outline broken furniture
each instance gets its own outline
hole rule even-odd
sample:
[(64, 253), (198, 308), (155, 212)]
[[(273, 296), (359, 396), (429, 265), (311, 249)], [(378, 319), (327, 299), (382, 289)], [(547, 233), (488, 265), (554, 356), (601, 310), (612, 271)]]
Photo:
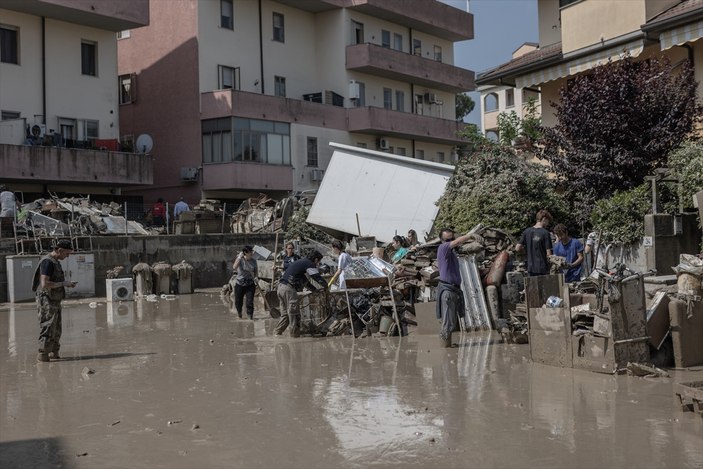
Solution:
[(683, 412), (693, 411), (703, 418), (703, 381), (695, 381), (697, 382), (679, 383), (674, 384), (675, 404), (680, 406)]

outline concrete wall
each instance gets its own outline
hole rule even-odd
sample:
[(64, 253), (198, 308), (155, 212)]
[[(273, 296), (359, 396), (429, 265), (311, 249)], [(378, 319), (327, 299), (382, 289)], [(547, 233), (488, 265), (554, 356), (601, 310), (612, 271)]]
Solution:
[[(107, 270), (119, 265), (124, 267), (123, 273), (131, 272), (132, 267), (140, 262), (154, 263), (162, 260), (172, 264), (185, 260), (193, 265), (193, 288), (207, 288), (220, 286), (227, 282), (231, 275), (231, 262), (244, 245), (259, 245), (273, 251), (275, 242), (275, 235), (269, 233), (257, 235), (226, 234), (204, 235), (140, 236), (105, 236), (92, 238), (92, 250), (89, 251), (91, 241), (87, 238), (79, 238), (79, 245), (82, 251), (95, 253), (96, 296), (105, 296), (105, 282)], [(14, 239), (4, 240), (0, 241), (0, 302), (7, 302), (7, 277), (5, 257), (14, 254)]]
[(539, 41), (540, 47), (556, 43), (561, 41), (561, 26), (559, 18), (559, 0), (538, 0)]

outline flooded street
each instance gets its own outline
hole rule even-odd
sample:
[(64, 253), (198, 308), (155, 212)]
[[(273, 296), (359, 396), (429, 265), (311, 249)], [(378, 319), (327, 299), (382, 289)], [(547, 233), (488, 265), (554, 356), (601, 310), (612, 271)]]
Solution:
[(440, 350), (437, 336), (350, 338), (273, 337), (273, 319), (239, 320), (215, 292), (181, 296), (172, 301), (99, 304), (94, 310), (85, 302), (64, 303), (61, 361), (36, 363), (38, 325), (34, 304), (4, 305), (0, 312), (0, 467), (96, 467), (196, 468), (215, 467), (365, 467), (369, 466), (458, 467), (703, 467), (703, 421), (674, 407), (672, 383), (703, 379), (703, 371), (673, 371), (671, 379), (642, 379), (530, 364), (528, 346), (501, 344), (496, 334), (455, 335), (458, 347)]

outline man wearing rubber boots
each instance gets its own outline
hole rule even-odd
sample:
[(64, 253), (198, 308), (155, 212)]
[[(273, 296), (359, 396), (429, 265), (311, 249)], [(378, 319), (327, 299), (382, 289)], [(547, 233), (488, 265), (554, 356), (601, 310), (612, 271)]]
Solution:
[(442, 242), (437, 251), (437, 260), (440, 274), (437, 295), (436, 317), (441, 320), (440, 343), (442, 347), (452, 347), (451, 334), (458, 325), (459, 318), (464, 316), (464, 301), (461, 286), (461, 278), (458, 257), (454, 250), (458, 246), (464, 244), (469, 238), (468, 234), (456, 238), (453, 230), (445, 227), (440, 233), (440, 238)]
[(61, 302), (65, 295), (65, 288), (74, 288), (77, 282), (65, 281), (64, 273), (61, 266), (60, 261), (67, 258), (73, 250), (71, 243), (68, 239), (62, 239), (55, 244), (53, 251), (41, 259), (34, 275), (32, 290), (36, 292), (36, 301), (40, 326), (39, 343), (39, 352), (37, 358), (38, 362), (48, 362), (52, 359), (59, 359), (60, 340), (62, 331)]
[(291, 329), (290, 332), (291, 337), (299, 337), (300, 333), (300, 316), (298, 292), (303, 290), (306, 286), (313, 291), (319, 289), (310, 282), (310, 278), (324, 289), (325, 283), (318, 270), (318, 266), (323, 256), (320, 252), (315, 251), (308, 256), (296, 261), (289, 265), (279, 282), (277, 293), (280, 302), (281, 318), (275, 330), (275, 335), (281, 335), (290, 324)]

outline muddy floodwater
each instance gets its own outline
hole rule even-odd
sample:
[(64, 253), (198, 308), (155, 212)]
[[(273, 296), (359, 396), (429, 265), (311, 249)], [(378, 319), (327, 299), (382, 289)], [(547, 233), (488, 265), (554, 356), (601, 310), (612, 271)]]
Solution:
[(138, 301), (119, 304), (68, 302), (64, 305), (61, 361), (37, 364), (37, 316), (32, 304), (0, 305), (0, 467), (128, 468), (287, 467), (295, 468), (388, 467), (688, 467), (703, 468), (703, 419), (674, 407), (672, 383), (703, 380), (703, 371), (674, 371), (671, 378), (652, 379), (610, 375), (531, 364), (528, 345), (505, 345), (492, 333), (456, 336), (457, 347), (441, 350), (437, 336), (410, 335), (404, 338), (290, 338), (273, 336), (274, 322), (258, 311), (254, 321), (238, 319), (214, 291), (154, 302)]

